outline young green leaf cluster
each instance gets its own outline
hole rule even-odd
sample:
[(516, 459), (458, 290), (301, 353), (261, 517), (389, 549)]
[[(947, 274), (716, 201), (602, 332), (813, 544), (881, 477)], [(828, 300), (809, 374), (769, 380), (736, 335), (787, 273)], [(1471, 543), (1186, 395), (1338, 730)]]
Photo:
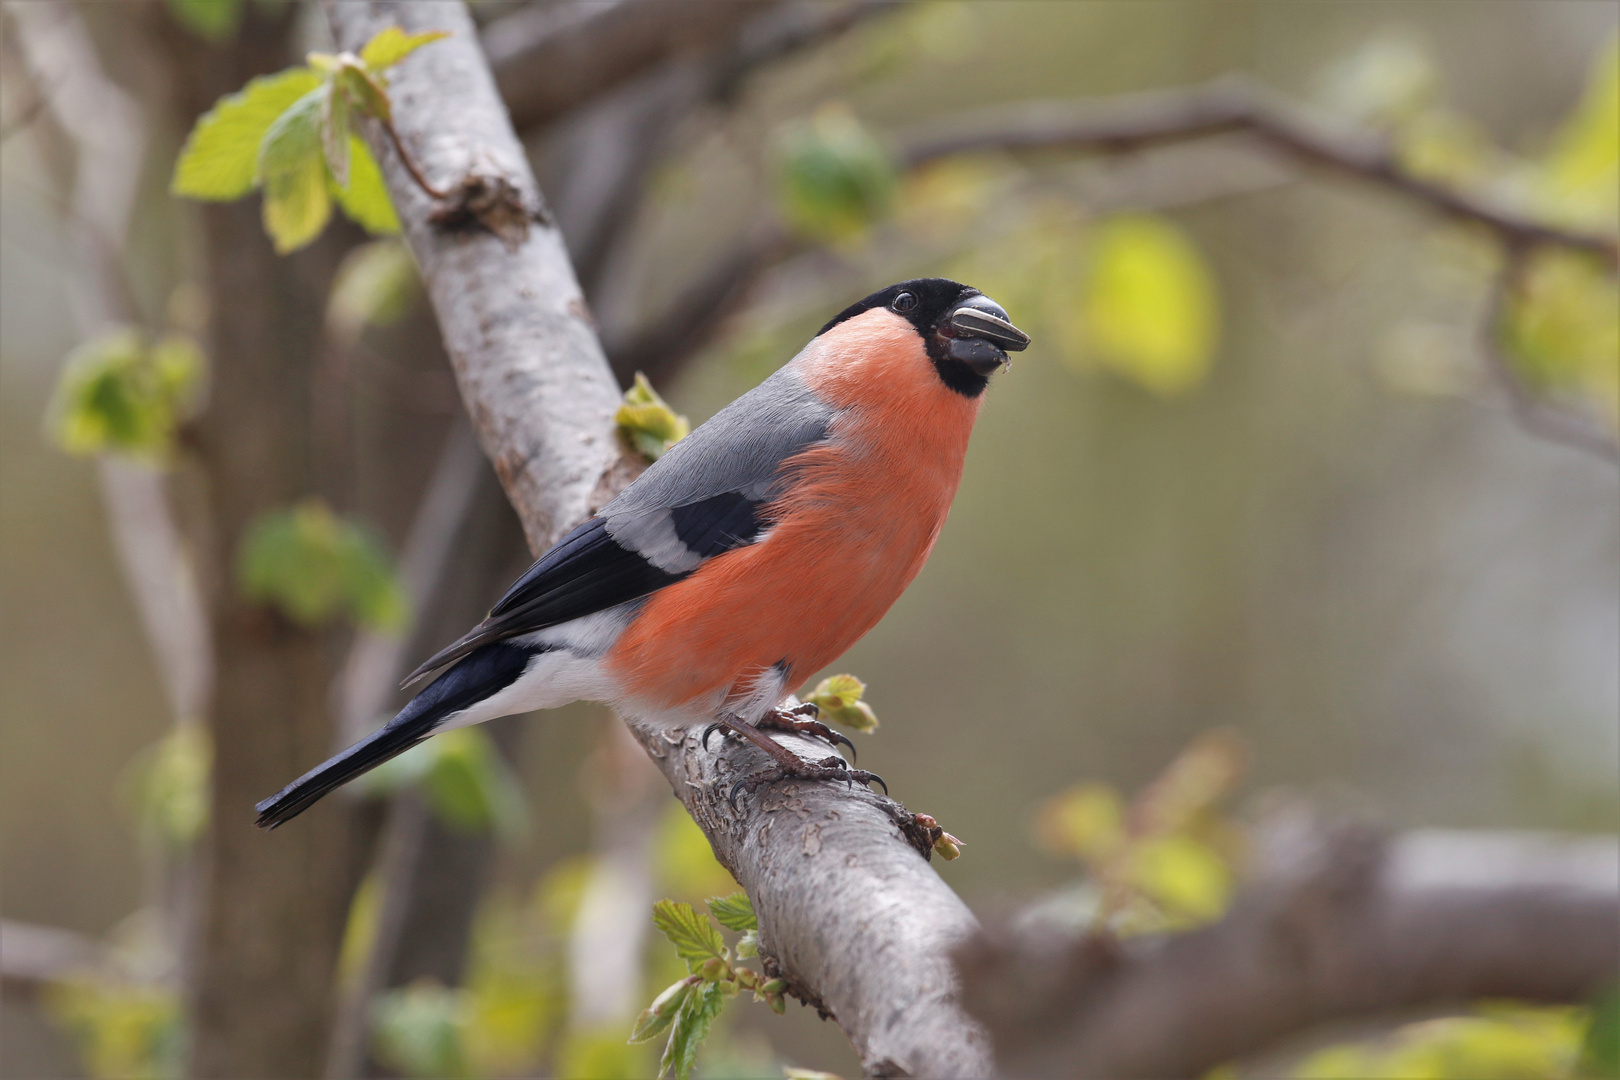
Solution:
[(615, 420), (622, 437), (631, 448), (649, 461), (655, 461), (690, 431), (689, 419), (678, 414), (657, 394), (644, 374), (637, 372), (632, 387), (625, 392), (623, 402), (615, 414)]
[[(752, 969), (736, 964), (717, 927), (688, 904), (666, 899), (654, 904), (654, 923), (674, 945), (680, 958), (687, 962), (690, 974), (666, 988), (638, 1018), (630, 1037), (631, 1044), (649, 1042), (668, 1029), (669, 1035), (660, 1064), (660, 1076), (672, 1071), (681, 1080), (688, 1080), (699, 1047), (727, 1001), (746, 989), (780, 1016), (785, 1010), (786, 981), (767, 978)], [(746, 893), (738, 892), (729, 896), (712, 898), (706, 902), (713, 919), (727, 929), (743, 935), (737, 946), (738, 960), (758, 955), (757, 920)]]
[(47, 413), (47, 425), (57, 444), (70, 453), (82, 455), (117, 453), (161, 464), (172, 458), (177, 430), (195, 405), (205, 366), (201, 351), (190, 337), (174, 334), (153, 342), (136, 329), (123, 328), (86, 342), (71, 355), (64, 366)]
[(418, 48), (447, 35), (438, 31), (410, 34), (390, 26), (371, 39), (358, 55), (309, 53), (308, 65), (252, 80), (242, 91), (223, 98), (197, 122), (181, 151), (170, 188), (175, 194), (203, 200), (230, 201), (262, 189), (264, 226), (279, 253), (288, 253), (310, 243), (327, 225), (334, 201), (348, 217), (373, 234), (396, 234), (401, 228), (374, 157), (355, 131), (356, 117), (370, 117), (382, 123), (398, 146), (384, 72)]
[(866, 685), (852, 674), (838, 674), (822, 680), (805, 700), (817, 707), (819, 717), (865, 733), (874, 732), (880, 724), (869, 704), (862, 700)]
[(338, 517), (320, 500), (311, 498), (291, 508), (263, 515), (249, 527), (239, 550), (236, 570), (237, 584), (247, 598), (271, 604), (294, 622), (313, 629), (341, 614), (347, 614), (362, 626), (379, 631), (397, 631), (405, 624), (409, 605), (380, 543), (364, 527)]

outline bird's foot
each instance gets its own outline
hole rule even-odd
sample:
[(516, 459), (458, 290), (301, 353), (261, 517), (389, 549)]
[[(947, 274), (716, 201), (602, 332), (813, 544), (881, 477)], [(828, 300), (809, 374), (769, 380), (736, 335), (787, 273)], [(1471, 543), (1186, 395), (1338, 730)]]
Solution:
[(774, 710), (765, 714), (756, 724), (757, 729), (786, 732), (812, 737), (825, 741), (836, 748), (841, 745), (850, 748), (852, 762), (856, 757), (856, 748), (852, 741), (815, 718), (820, 712), (814, 703), (806, 703), (788, 711)]
[(798, 760), (793, 765), (781, 764), (769, 767), (738, 780), (732, 787), (727, 801), (735, 808), (738, 795), (744, 792), (751, 793), (761, 786), (786, 779), (842, 781), (851, 786), (856, 782), (869, 786), (875, 782), (883, 787), (884, 793), (888, 793), (886, 782), (879, 776), (866, 770), (852, 768), (842, 757), (834, 755), (817, 762)]

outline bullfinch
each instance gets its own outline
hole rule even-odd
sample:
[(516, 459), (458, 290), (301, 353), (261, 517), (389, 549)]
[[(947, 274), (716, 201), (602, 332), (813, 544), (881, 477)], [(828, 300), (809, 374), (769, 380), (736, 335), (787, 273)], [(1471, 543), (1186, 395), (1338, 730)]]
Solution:
[(719, 726), (758, 745), (777, 762), (746, 786), (783, 777), (876, 779), (834, 758), (805, 762), (761, 730), (807, 731), (846, 743), (817, 722), (777, 710), (791, 689), (834, 660), (877, 623), (921, 569), (942, 527), (962, 473), (967, 444), (990, 374), (1030, 340), (990, 298), (953, 280), (928, 278), (897, 283), (839, 312), (792, 360), (673, 446), (599, 513), (567, 534), (517, 580), (478, 626), (419, 666), (405, 686), (443, 668), (388, 724), (257, 804), (257, 825), (273, 829), (337, 787), (441, 731), (580, 700), (604, 702), (652, 727)]

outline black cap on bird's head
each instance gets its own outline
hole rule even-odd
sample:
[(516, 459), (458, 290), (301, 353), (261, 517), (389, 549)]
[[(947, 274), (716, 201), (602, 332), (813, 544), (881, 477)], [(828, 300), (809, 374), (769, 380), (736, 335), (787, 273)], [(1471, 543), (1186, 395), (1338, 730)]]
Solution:
[(977, 290), (950, 279), (924, 278), (901, 282), (873, 294), (841, 312), (818, 332), (818, 336), (847, 320), (879, 307), (905, 317), (917, 330), (940, 376), (950, 389), (973, 398), (985, 390), (990, 372), (1009, 363), (1008, 352), (1024, 350), (1030, 342), (1029, 336), (1014, 326), (1003, 308)]

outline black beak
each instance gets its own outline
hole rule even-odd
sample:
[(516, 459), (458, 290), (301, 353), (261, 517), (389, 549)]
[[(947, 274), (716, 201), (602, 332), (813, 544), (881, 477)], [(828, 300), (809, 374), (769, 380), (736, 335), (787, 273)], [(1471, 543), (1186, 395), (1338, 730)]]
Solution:
[(976, 295), (957, 306), (947, 318), (944, 333), (952, 339), (946, 353), (952, 358), (965, 363), (977, 373), (985, 375), (1008, 363), (1007, 352), (1024, 350), (1030, 343), (1030, 337), (1011, 323), (1004, 309), (986, 296)]

